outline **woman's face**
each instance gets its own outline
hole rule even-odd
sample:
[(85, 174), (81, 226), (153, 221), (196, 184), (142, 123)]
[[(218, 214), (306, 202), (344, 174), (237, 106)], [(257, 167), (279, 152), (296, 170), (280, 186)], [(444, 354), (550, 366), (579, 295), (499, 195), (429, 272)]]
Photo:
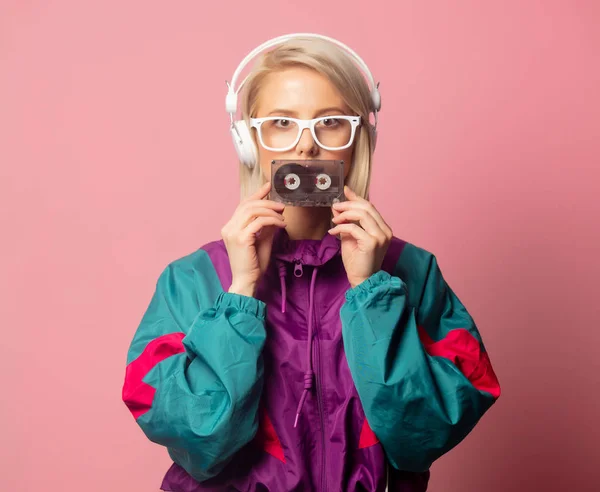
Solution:
[[(293, 67), (280, 71), (274, 72), (265, 77), (259, 95), (257, 111), (254, 117), (278, 116), (284, 117), (293, 117), (301, 119), (311, 119), (322, 116), (345, 115), (353, 115), (334, 86), (323, 76), (315, 71), (302, 67)], [(271, 180), (271, 161), (283, 159), (312, 159), (343, 160), (345, 177), (348, 176), (351, 164), (354, 144), (347, 149), (336, 151), (330, 151), (323, 149), (315, 142), (309, 129), (304, 129), (296, 147), (284, 152), (269, 151), (258, 143), (259, 159), (261, 168), (267, 180)]]

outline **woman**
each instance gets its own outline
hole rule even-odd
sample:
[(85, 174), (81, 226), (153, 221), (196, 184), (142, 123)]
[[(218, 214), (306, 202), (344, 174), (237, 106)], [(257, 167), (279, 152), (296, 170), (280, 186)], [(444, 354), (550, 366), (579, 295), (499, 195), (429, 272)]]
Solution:
[[(443, 278), (433, 254), (393, 236), (389, 226), (367, 197), (375, 135), (368, 117), (379, 109), (376, 87), (368, 85), (354, 62), (357, 56), (334, 41), (315, 36), (294, 36), (273, 42), (274, 49), (263, 55), (245, 82), (242, 97), (243, 125), (232, 123), (234, 138), (253, 138), (252, 149), (240, 149), (243, 199), (222, 231), (222, 239), (168, 265), (158, 280), (156, 291), (130, 346), (123, 398), (149, 440), (166, 446), (174, 463), (164, 478), (162, 490), (179, 492), (228, 490), (251, 491), (385, 491), (425, 492), (432, 462), (459, 443), (500, 395), (500, 388), (473, 320)], [(272, 160), (344, 160), (345, 199), (328, 207), (289, 206), (269, 199)], [(360, 116), (360, 123), (353, 131), (350, 123)], [(228, 98), (229, 111), (236, 109)]]

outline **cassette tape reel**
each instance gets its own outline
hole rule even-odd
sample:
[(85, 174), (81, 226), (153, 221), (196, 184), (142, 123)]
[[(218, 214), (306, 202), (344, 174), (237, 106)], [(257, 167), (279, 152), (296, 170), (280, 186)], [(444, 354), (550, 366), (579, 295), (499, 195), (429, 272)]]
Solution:
[(271, 200), (293, 206), (316, 207), (330, 207), (335, 203), (345, 200), (344, 191), (344, 162), (340, 160), (272, 160), (271, 176), (272, 186), (270, 196)]

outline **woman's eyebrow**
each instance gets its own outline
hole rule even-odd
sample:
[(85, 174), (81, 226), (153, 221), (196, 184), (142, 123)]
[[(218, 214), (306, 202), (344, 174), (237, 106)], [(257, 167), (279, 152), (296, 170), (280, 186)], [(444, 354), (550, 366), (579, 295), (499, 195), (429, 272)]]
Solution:
[[(330, 113), (338, 115), (343, 115), (347, 112), (338, 107), (331, 107), (322, 109), (315, 113), (315, 118), (325, 113)], [(267, 116), (276, 115), (281, 115), (293, 117), (297, 117), (298, 113), (296, 111), (283, 109), (275, 109), (269, 112)]]
[(316, 117), (317, 116), (321, 115), (325, 113), (330, 113), (338, 115), (343, 115), (347, 112), (342, 109), (338, 107), (331, 107), (320, 110), (316, 113)]
[(296, 117), (297, 113), (295, 111), (282, 109), (275, 109), (270, 112), (269, 112), (267, 116), (276, 115), (283, 115), (292, 117)]

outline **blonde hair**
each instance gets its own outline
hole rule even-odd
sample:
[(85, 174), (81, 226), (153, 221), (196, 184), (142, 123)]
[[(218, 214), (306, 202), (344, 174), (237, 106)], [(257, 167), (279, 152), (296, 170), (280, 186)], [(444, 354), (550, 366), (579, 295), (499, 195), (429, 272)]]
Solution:
[[(309, 38), (297, 38), (283, 43), (272, 50), (262, 54), (251, 71), (244, 85), (241, 95), (242, 118), (249, 124), (250, 117), (255, 116), (262, 81), (270, 73), (292, 67), (300, 66), (314, 70), (328, 79), (338, 91), (349, 108), (361, 117), (361, 125), (358, 129), (354, 144), (353, 155), (350, 171), (345, 183), (361, 197), (368, 199), (373, 155), (372, 126), (369, 117), (372, 105), (369, 87), (363, 74), (346, 52), (334, 44), (324, 40)], [(266, 180), (258, 163), (251, 169), (240, 163), (240, 175), (241, 195), (243, 199), (254, 193)], [(256, 134), (252, 131), (252, 138), (256, 141)]]

